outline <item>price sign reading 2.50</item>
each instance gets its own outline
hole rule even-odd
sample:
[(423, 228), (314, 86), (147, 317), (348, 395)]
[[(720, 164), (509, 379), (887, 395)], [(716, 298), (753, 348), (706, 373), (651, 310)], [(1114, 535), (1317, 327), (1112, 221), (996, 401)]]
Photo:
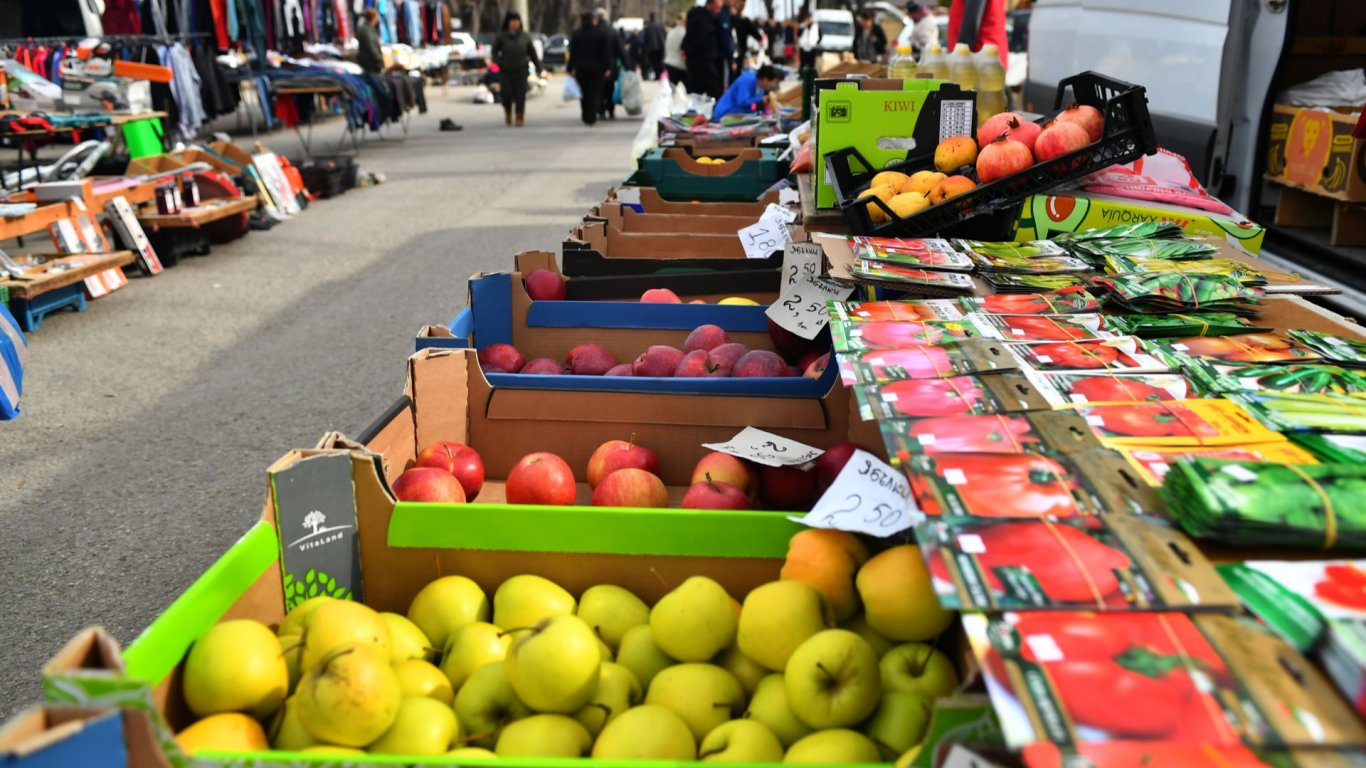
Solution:
[(856, 450), (829, 488), (807, 515), (790, 519), (812, 527), (835, 529), (883, 537), (901, 532), (925, 518), (914, 502), (907, 479), (903, 474), (866, 451)]

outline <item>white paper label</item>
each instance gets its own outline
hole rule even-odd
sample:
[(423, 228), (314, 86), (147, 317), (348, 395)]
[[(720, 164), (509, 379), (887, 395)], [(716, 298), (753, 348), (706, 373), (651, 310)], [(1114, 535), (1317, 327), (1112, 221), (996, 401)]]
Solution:
[(798, 189), (792, 188), (784, 188), (779, 191), (779, 203), (783, 205), (795, 205), (800, 204), (800, 193)]
[(640, 205), (641, 201), (640, 187), (628, 186), (616, 189), (616, 197), (618, 202), (627, 205)]
[(969, 554), (981, 554), (986, 552), (986, 546), (981, 536), (977, 534), (962, 534), (957, 537), (958, 548), (963, 552)]
[(949, 485), (958, 486), (966, 484), (967, 480), (965, 474), (962, 470), (955, 468), (947, 468), (942, 472), (942, 476)]
[(806, 516), (792, 516), (792, 520), (812, 527), (840, 530), (878, 536), (888, 536), (905, 530), (925, 518), (912, 499), (908, 480), (904, 474), (886, 464), (868, 452), (856, 449), (829, 488)]
[(1036, 361), (1041, 364), (1050, 364), (1054, 361), (1052, 358), (1046, 355), (1036, 355), (1035, 358)]
[(939, 138), (940, 142), (955, 136), (973, 136), (975, 128), (973, 124), (973, 108), (974, 102), (970, 100), (945, 100), (941, 102), (940, 113)]
[[(781, 218), (775, 218), (771, 210), (766, 210), (759, 220), (754, 224), (737, 231), (747, 258), (754, 259), (768, 258), (773, 252), (784, 248), (792, 239), (786, 221)], [(786, 210), (770, 204), (769, 208), (775, 210)]]
[(783, 328), (805, 339), (814, 339), (829, 322), (828, 301), (843, 300), (849, 297), (854, 289), (826, 278), (805, 278), (795, 286), (785, 289), (779, 299), (766, 310), (767, 317)]
[(793, 242), (785, 246), (782, 273), (782, 283), (784, 290), (801, 284), (805, 279), (820, 277), (824, 263), (824, 252), (819, 244), (808, 242)]
[(917, 441), (923, 446), (935, 445), (936, 441), (936, 438), (934, 434), (930, 433), (925, 433), (917, 436)]
[(1064, 660), (1064, 655), (1055, 639), (1051, 635), (1043, 634), (1025, 636), (1024, 641), (1029, 647), (1036, 660), (1041, 663), (1046, 663)]
[(1099, 427), (1104, 427), (1105, 423), (1103, 417), (1099, 415), (1092, 414), (1086, 416), (1086, 421), (1088, 425)]
[(1085, 403), (1089, 402), (1088, 398), (1084, 395), (1074, 393), (1069, 395), (1070, 400), (1075, 403)]
[(811, 462), (822, 454), (823, 450), (752, 427), (747, 427), (725, 443), (703, 444), (704, 448), (722, 452), (769, 466), (798, 466)]
[(779, 204), (770, 203), (766, 207), (764, 212), (761, 216), (761, 220), (766, 218), (786, 224), (794, 223), (797, 217), (795, 212), (784, 206)]

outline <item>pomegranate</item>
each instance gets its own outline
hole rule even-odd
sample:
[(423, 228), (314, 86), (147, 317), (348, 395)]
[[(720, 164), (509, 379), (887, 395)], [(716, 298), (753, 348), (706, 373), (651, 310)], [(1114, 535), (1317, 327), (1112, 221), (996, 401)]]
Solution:
[(1021, 172), (1033, 164), (1033, 158), (1029, 149), (1026, 145), (1002, 133), (983, 148), (977, 159), (976, 168), (979, 179), (983, 184)]
[(1082, 127), (1088, 137), (1088, 143), (1099, 141), (1103, 134), (1104, 119), (1102, 113), (1094, 107), (1088, 105), (1072, 104), (1056, 117), (1056, 121), (1072, 123)]
[(1075, 123), (1056, 120), (1049, 122), (1043, 129), (1036, 141), (1035, 152), (1039, 162), (1045, 162), (1080, 149), (1090, 143), (1084, 129)]
[(978, 141), (980, 146), (984, 148), (990, 141), (1004, 132), (1011, 138), (1021, 142), (1033, 152), (1035, 141), (1042, 128), (1038, 124), (1022, 118), (1016, 113), (1006, 111), (994, 115), (986, 120), (978, 131)]

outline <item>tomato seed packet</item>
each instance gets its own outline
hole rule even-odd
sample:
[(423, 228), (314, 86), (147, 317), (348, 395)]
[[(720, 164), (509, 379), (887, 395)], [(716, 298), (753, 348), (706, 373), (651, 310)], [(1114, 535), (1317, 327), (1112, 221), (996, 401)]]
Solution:
[(924, 520), (914, 530), (942, 606), (956, 610), (1061, 609), (1111, 611), (1148, 610), (1237, 610), (1240, 602), (1190, 540), (1172, 528), (1128, 515), (1056, 520)]
[[(1151, 341), (1152, 348), (1169, 356), (1176, 354), (1191, 357), (1233, 362), (1264, 363), (1287, 362), (1310, 362), (1320, 359), (1320, 354), (1286, 336), (1274, 333), (1252, 333), (1213, 337), (1191, 337)], [(1185, 362), (1180, 357), (1172, 358), (1180, 364)]]
[(999, 615), (964, 614), (964, 630), (979, 661), (1008, 746), (1015, 748), (1046, 740), (1066, 749), (1081, 744), (1123, 741), (1150, 741), (1234, 747), (1243, 744), (1259, 747), (1347, 747), (1362, 743), (1366, 729), (1332, 689), (1329, 681), (1292, 647), (1271, 634), (1227, 616), (1156, 612), (1109, 612), (1029, 611)]
[(858, 259), (850, 269), (850, 274), (854, 279), (875, 283), (883, 283), (910, 292), (941, 295), (957, 293), (970, 293), (976, 289), (971, 277), (962, 273), (929, 270)]
[(1191, 358), (1182, 368), (1209, 390), (1215, 392), (1253, 392), (1266, 391), (1313, 394), (1339, 394), (1366, 393), (1366, 373), (1340, 366), (1323, 363), (1233, 363), (1201, 358)]
[(1213, 398), (1110, 405), (1075, 405), (1075, 409), (1107, 445), (1198, 446), (1215, 446), (1284, 441), (1285, 436), (1265, 426), (1237, 403), (1223, 399)]
[(1056, 291), (1040, 293), (1009, 293), (995, 294), (979, 297), (964, 297), (957, 300), (969, 312), (982, 312), (1002, 314), (1066, 314), (1096, 311), (1099, 307), (1097, 300), (1081, 285), (1072, 285)]
[(966, 339), (934, 346), (923, 346), (884, 350), (873, 350), (855, 353), (842, 353), (835, 355), (846, 387), (859, 383), (876, 383), (908, 379), (939, 378), (971, 373), (985, 373), (1019, 369), (1018, 360), (1000, 343), (984, 339)]
[[(1027, 745), (1020, 751), (1024, 768), (1104, 768), (1116, 766), (1152, 767), (1165, 766), (1179, 766), (1183, 768), (1330, 768), (1329, 764), (1314, 762), (1302, 763), (1295, 760), (1295, 753), (1288, 751), (1255, 751), (1243, 745), (1220, 745), (1162, 742), (1113, 741), (1109, 742), (1076, 744), (1065, 748), (1045, 741)], [(1309, 751), (1304, 758), (1314, 761), (1320, 758), (1319, 754)], [(1349, 762), (1333, 763), (1336, 768), (1349, 768)], [(1330, 759), (1339, 759), (1335, 753)]]
[(1273, 442), (1242, 445), (1211, 447), (1186, 447), (1122, 446), (1115, 448), (1138, 472), (1150, 486), (1160, 487), (1175, 461), (1184, 457), (1194, 458), (1198, 457), (1260, 463), (1289, 464), (1316, 464), (1320, 462), (1312, 452), (1290, 441)]
[(913, 455), (949, 453), (1047, 454), (1094, 450), (1104, 447), (1081, 417), (1071, 412), (1036, 411), (1026, 413), (947, 416), (912, 419), (895, 419), (880, 421), (879, 426), (891, 462), (894, 466), (905, 465)]
[(962, 320), (964, 313), (955, 300), (947, 299), (934, 300), (884, 301), (853, 302), (845, 301), (832, 301), (829, 305), (830, 318), (832, 322), (872, 322), (895, 321)]
[(927, 320), (923, 321), (886, 321), (851, 323), (839, 322), (830, 324), (834, 352), (846, 353), (873, 350), (887, 350), (932, 345), (977, 337), (983, 335), (966, 321)]
[(1329, 360), (1345, 365), (1356, 367), (1366, 367), (1366, 340), (1305, 330), (1291, 330), (1288, 335), (1295, 341), (1313, 350)]
[(909, 379), (871, 384), (859, 384), (852, 388), (863, 420), (873, 420), (1048, 410), (1048, 404), (1021, 375), (1007, 372), (987, 375), (965, 375), (926, 379)]
[(965, 318), (978, 332), (981, 336), (1008, 341), (1025, 342), (1072, 341), (1117, 337), (1116, 333), (1110, 331), (1101, 316), (1096, 313), (1084, 313), (1061, 315), (1015, 315), (976, 313), (969, 313)]
[(1202, 393), (1187, 377), (1173, 373), (1129, 374), (1081, 373), (1040, 373), (1036, 371), (1026, 371), (1026, 376), (1055, 409), (1080, 404), (1142, 403), (1184, 399), (1198, 396)]
[(973, 262), (970, 257), (955, 250), (947, 240), (936, 239), (853, 237), (850, 244), (858, 258), (870, 261), (887, 263), (906, 267), (965, 272), (973, 270)]
[(1011, 349), (1028, 367), (1041, 372), (1104, 373), (1147, 373), (1168, 372), (1171, 368), (1169, 362), (1152, 353), (1145, 341), (1130, 336), (1105, 339), (1028, 344), (1012, 344)]

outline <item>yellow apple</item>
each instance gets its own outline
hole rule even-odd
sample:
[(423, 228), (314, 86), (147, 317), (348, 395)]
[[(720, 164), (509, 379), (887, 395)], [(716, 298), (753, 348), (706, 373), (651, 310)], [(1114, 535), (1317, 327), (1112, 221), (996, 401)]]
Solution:
[(475, 669), (485, 664), (505, 659), (513, 638), (491, 623), (475, 622), (455, 630), (450, 636), (442, 657), (441, 670), (449, 680), (452, 687), (458, 689)]
[(856, 584), (863, 603), (867, 622), (873, 630), (891, 640), (901, 642), (921, 642), (933, 639), (950, 626), (956, 614), (941, 607), (933, 588), (930, 575), (917, 544), (907, 544), (888, 549), (869, 560), (857, 573)]
[(830, 629), (819, 633), (806, 640), (792, 655), (784, 672), (789, 704), (800, 719), (812, 728), (821, 729), (854, 726), (867, 718), (877, 705), (881, 692), (881, 683), (878, 659), (870, 645), (856, 634), (846, 630)]
[(335, 649), (356, 644), (367, 644), (382, 652), (387, 660), (391, 658), (391, 638), (388, 623), (377, 612), (362, 604), (346, 600), (334, 600), (321, 605), (310, 613), (306, 619), (302, 638), (303, 646), (300, 663), (303, 673), (310, 672)]
[(533, 714), (532, 710), (516, 696), (509, 681), (502, 660), (477, 668), (455, 695), (454, 709), (460, 724), (470, 736), (469, 741), (477, 746), (491, 748), (496, 745), (498, 735), (510, 723)]
[(643, 698), (643, 691), (633, 672), (617, 663), (605, 662), (601, 665), (599, 685), (591, 700), (573, 716), (588, 730), (591, 736), (596, 737), (608, 722), (632, 707), (640, 704)]
[(424, 697), (433, 699), (449, 707), (453, 703), (454, 690), (450, 681), (442, 671), (429, 662), (419, 659), (407, 659), (393, 664), (393, 668), (400, 685), (401, 694), (405, 697)]
[(540, 576), (522, 574), (512, 577), (501, 584), (495, 593), (493, 603), (493, 624), (504, 630), (510, 630), (534, 627), (543, 619), (558, 615), (575, 613), (576, 602), (571, 594), (558, 585)]
[(702, 742), (699, 748), (699, 759), (704, 762), (775, 763), (783, 761), (784, 749), (778, 738), (764, 725), (754, 720), (743, 719), (729, 721), (714, 728)]
[(589, 624), (614, 652), (618, 649), (623, 635), (632, 627), (649, 623), (650, 608), (639, 598), (624, 588), (614, 585), (597, 585), (586, 590), (580, 598), (576, 614)]
[(391, 657), (394, 663), (409, 659), (432, 660), (437, 650), (418, 626), (405, 616), (389, 612), (381, 612), (381, 616), (389, 626), (391, 643)]
[(607, 724), (593, 746), (592, 757), (599, 760), (642, 760), (691, 761), (697, 758), (697, 744), (692, 732), (677, 714), (663, 706), (646, 704), (629, 710)]
[(773, 673), (761, 680), (750, 701), (745, 717), (761, 723), (770, 729), (786, 749), (803, 737), (811, 733), (813, 729), (798, 718), (789, 705), (786, 685), (783, 675), (779, 673)]
[(519, 633), (508, 652), (504, 664), (509, 682), (519, 698), (534, 710), (544, 713), (572, 714), (591, 700), (599, 684), (602, 659), (598, 638), (587, 624), (573, 614), (560, 614), (544, 619), (532, 629)]
[(646, 696), (646, 703), (660, 705), (671, 709), (688, 725), (696, 740), (700, 741), (714, 728), (722, 723), (739, 716), (745, 708), (744, 692), (732, 673), (715, 665), (696, 663), (685, 663), (662, 670), (652, 682)]
[(858, 732), (846, 729), (820, 730), (805, 737), (790, 747), (782, 762), (792, 764), (867, 764), (884, 762), (876, 746), (872, 741)]
[(341, 746), (362, 747), (373, 743), (394, 723), (402, 696), (398, 681), (391, 667), (388, 650), (364, 643), (338, 647), (303, 675), (297, 692), (299, 721), (315, 739)]
[(406, 615), (425, 635), (434, 649), (444, 648), (451, 632), (466, 624), (489, 619), (489, 603), (483, 590), (472, 580), (463, 576), (445, 576), (428, 583), (414, 596)]
[(688, 579), (660, 599), (651, 611), (650, 624), (654, 640), (666, 654), (681, 661), (698, 662), (708, 661), (735, 641), (737, 618), (732, 599), (722, 586), (710, 578), (695, 576)]
[(200, 717), (228, 711), (245, 711), (260, 719), (268, 718), (279, 708), (289, 688), (289, 671), (278, 639), (267, 626), (253, 620), (231, 620), (214, 625), (191, 647), (185, 665), (182, 689), (189, 709)]
[(652, 680), (660, 671), (677, 663), (675, 659), (667, 655), (656, 643), (649, 625), (641, 625), (630, 629), (624, 635), (615, 661), (630, 670), (635, 676), (644, 690), (648, 690)]
[(415, 755), (441, 755), (448, 751), (459, 736), (458, 720), (450, 707), (432, 699), (424, 697), (411, 697), (402, 699), (393, 723), (380, 738), (368, 747), (367, 751), (374, 754)]
[(504, 728), (497, 741), (496, 754), (500, 757), (553, 757), (574, 758), (586, 755), (591, 747), (593, 740), (584, 726), (573, 718), (557, 714), (538, 714), (511, 723)]
[(801, 581), (787, 580), (767, 583), (754, 589), (746, 596), (738, 624), (737, 645), (744, 654), (757, 663), (772, 671), (783, 671), (793, 651), (810, 637), (835, 625), (834, 617), (826, 600), (816, 589)]

